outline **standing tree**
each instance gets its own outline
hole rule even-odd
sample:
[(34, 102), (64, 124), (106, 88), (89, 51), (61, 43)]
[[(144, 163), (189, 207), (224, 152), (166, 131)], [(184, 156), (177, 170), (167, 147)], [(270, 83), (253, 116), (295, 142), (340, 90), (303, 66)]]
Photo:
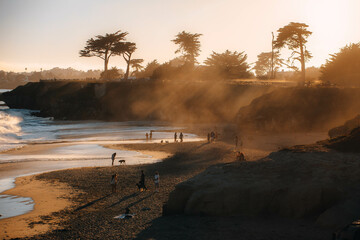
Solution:
[(160, 65), (157, 61), (158, 60), (153, 60), (153, 61), (148, 63), (144, 69), (145, 70), (143, 70), (137, 75), (141, 78), (148, 78), (152, 77), (154, 72)]
[(131, 58), (136, 49), (136, 44), (131, 42), (120, 42), (115, 46), (113, 51), (115, 55), (122, 55), (127, 64), (127, 66), (125, 74), (124, 79), (128, 79), (130, 70)]
[(108, 65), (110, 57), (114, 54), (114, 50), (116, 46), (120, 43), (125, 40), (125, 38), (128, 33), (126, 32), (117, 31), (117, 32), (110, 34), (106, 34), (105, 36), (99, 35), (94, 38), (89, 39), (86, 43), (86, 45), (83, 50), (79, 51), (80, 57), (91, 57), (95, 56), (100, 58), (104, 60), (104, 71), (106, 72), (108, 69)]
[(250, 77), (250, 73), (248, 71), (249, 65), (246, 63), (247, 55), (242, 52), (238, 53), (237, 51), (232, 52), (228, 50), (223, 53), (219, 53), (213, 52), (204, 62), (211, 70), (221, 77), (228, 78), (246, 78)]
[(290, 57), (294, 60), (300, 61), (301, 65), (301, 71), (302, 81), (305, 81), (305, 62), (312, 57), (309, 51), (307, 51), (305, 45), (307, 42), (307, 38), (313, 33), (307, 30), (308, 25), (301, 23), (296, 23), (292, 22), (277, 31), (279, 33), (275, 42), (274, 47), (279, 49), (284, 47), (286, 45), (289, 49), (293, 51)]
[(360, 86), (360, 42), (358, 43), (353, 43), (341, 48), (339, 52), (334, 54), (330, 54), (330, 59), (326, 60), (326, 62), (321, 68), (321, 75), (320, 79), (324, 81), (333, 83), (344, 86)]
[(130, 74), (133, 76), (137, 76), (144, 67), (141, 64), (145, 61), (142, 59), (132, 59), (130, 62), (130, 67), (135, 70)]
[(280, 59), (280, 55), (279, 52), (263, 52), (257, 56), (258, 58), (253, 68), (255, 71), (257, 78), (262, 79), (271, 79), (275, 78), (277, 70), (282, 66), (282, 59)]
[(193, 65), (197, 62), (195, 58), (199, 56), (200, 48), (200, 44), (199, 37), (203, 34), (199, 34), (197, 33), (193, 34), (183, 31), (182, 32), (177, 34), (175, 39), (172, 40), (174, 43), (179, 45), (179, 48), (174, 52), (177, 53), (182, 53), (185, 60), (187, 62), (191, 63), (191, 65)]

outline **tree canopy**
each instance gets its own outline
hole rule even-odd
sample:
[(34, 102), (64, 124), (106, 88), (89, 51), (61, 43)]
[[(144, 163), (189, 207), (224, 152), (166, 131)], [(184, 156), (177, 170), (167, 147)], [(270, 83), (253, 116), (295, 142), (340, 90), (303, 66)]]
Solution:
[(182, 32), (177, 34), (175, 39), (171, 40), (176, 44), (180, 46), (179, 47), (175, 52), (176, 53), (182, 53), (185, 60), (186, 61), (192, 64), (194, 64), (197, 62), (195, 58), (199, 56), (200, 48), (200, 44), (199, 37), (203, 34), (197, 34), (199, 33), (192, 34), (188, 32), (182, 31)]
[(144, 67), (143, 68), (142, 63), (145, 61), (142, 59), (131, 59), (130, 63), (130, 67), (135, 70), (133, 70), (132, 74), (131, 72), (131, 75), (136, 76)]
[(147, 78), (152, 77), (154, 72), (160, 65), (157, 61), (158, 60), (154, 60), (150, 62), (149, 62), (143, 70), (137, 73), (136, 74), (137, 77), (142, 78)]
[(105, 36), (99, 35), (98, 35), (94, 38), (87, 40), (86, 45), (83, 50), (80, 50), (79, 55), (80, 53), (80, 57), (94, 57), (92, 56), (98, 57), (104, 60), (104, 71), (106, 72), (108, 69), (108, 65), (110, 57), (117, 51), (115, 50), (121, 42), (125, 40), (125, 38), (128, 34), (127, 32), (123, 32), (119, 30), (119, 31), (109, 34), (105, 34)]
[(313, 33), (307, 30), (309, 26), (303, 23), (298, 23), (292, 22), (282, 28), (278, 29), (278, 35), (274, 45), (274, 47), (279, 49), (287, 46), (289, 50), (293, 50), (290, 58), (293, 60), (291, 65), (293, 65), (294, 61), (297, 60), (300, 62), (301, 66), (302, 80), (305, 81), (305, 62), (312, 57), (310, 53), (306, 48), (307, 38)]
[(100, 74), (100, 79), (107, 80), (112, 80), (121, 78), (123, 75), (123, 71), (118, 69), (115, 67), (114, 67), (109, 70), (105, 71)]
[(360, 42), (358, 43), (353, 43), (344, 47), (337, 53), (330, 55), (330, 59), (327, 60), (325, 64), (321, 67), (321, 71), (322, 75), (320, 77), (321, 80), (330, 82), (341, 85), (353, 86), (355, 85), (360, 86)]
[(126, 61), (127, 65), (126, 71), (124, 77), (126, 79), (128, 79), (129, 75), (131, 60), (132, 55), (135, 51), (137, 48), (136, 49), (136, 44), (132, 42), (121, 42), (115, 46), (113, 52), (114, 50), (114, 54), (117, 55), (123, 56), (124, 60)]
[(232, 52), (227, 50), (223, 53), (219, 53), (213, 52), (204, 62), (208, 67), (214, 71), (214, 73), (221, 77), (226, 78), (232, 79), (237, 78), (246, 78), (250, 77), (250, 73), (248, 71), (249, 66), (246, 62), (248, 56), (243, 52), (238, 52), (236, 51)]
[[(271, 63), (272, 56), (272, 52), (263, 52), (257, 56), (258, 58), (255, 65), (253, 69), (254, 69), (257, 77), (261, 79), (267, 79), (271, 78), (271, 73), (272, 67)], [(273, 55), (273, 60), (274, 72), (276, 73), (278, 70), (282, 65), (282, 59), (280, 59), (280, 53), (278, 52), (274, 52)]]

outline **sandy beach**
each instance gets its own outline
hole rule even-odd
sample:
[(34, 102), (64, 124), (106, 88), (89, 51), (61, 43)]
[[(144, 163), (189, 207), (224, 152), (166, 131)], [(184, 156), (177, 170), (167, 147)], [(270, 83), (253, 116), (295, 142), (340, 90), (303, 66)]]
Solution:
[[(50, 230), (55, 229), (57, 225), (63, 217), (59, 214), (55, 217), (50, 217), (51, 214), (62, 211), (67, 208), (71, 207), (73, 204), (69, 199), (76, 194), (71, 187), (64, 183), (59, 182), (55, 180), (50, 181), (40, 180), (35, 177), (37, 176), (29, 176), (17, 178), (15, 187), (2, 193), (6, 194), (25, 197), (31, 197), (35, 203), (34, 210), (26, 214), (0, 220), (1, 225), (0, 238), (2, 239), (30, 237), (38, 234), (42, 234)], [(43, 220), (48, 223), (43, 224)]]
[[(211, 165), (235, 161), (233, 145), (222, 142), (211, 143), (203, 142), (188, 143), (150, 144), (138, 144), (116, 145), (106, 146), (115, 149), (123, 149), (139, 151), (150, 154), (162, 154), (157, 156), (167, 157), (161, 162), (145, 165), (123, 165), (111, 167), (78, 168), (51, 172), (25, 178), (18, 178), (18, 181), (25, 181), (29, 182), (31, 178), (35, 180), (30, 182), (28, 186), (31, 190), (38, 184), (45, 184), (38, 187), (40, 192), (30, 195), (36, 203), (42, 201), (45, 209), (50, 206), (51, 211), (45, 212), (36, 211), (41, 205), (36, 205), (35, 211), (29, 213), (31, 217), (25, 215), (0, 221), (1, 225), (6, 221), (16, 221), (19, 217), (23, 224), (16, 224), (16, 229), (7, 228), (6, 233), (1, 233), (4, 238), (23, 237), (27, 236), (33, 239), (196, 239), (321, 239), (327, 239), (330, 235), (329, 229), (322, 229), (314, 226), (314, 219), (302, 220), (294, 220), (274, 218), (217, 217), (176, 215), (172, 216), (162, 216), (164, 203), (168, 200), (169, 194), (177, 184), (195, 176)], [(54, 191), (53, 197), (62, 202), (47, 201), (42, 198), (49, 188), (46, 184), (55, 184), (62, 191)], [(139, 192), (135, 184), (140, 180), (140, 170), (145, 172), (148, 191)], [(118, 173), (118, 192), (111, 195), (110, 180), (113, 173)], [(153, 175), (157, 170), (160, 174), (160, 193), (154, 193)], [(114, 217), (124, 213), (127, 207), (135, 215), (133, 219), (114, 219)], [(256, 152), (256, 158), (269, 152), (265, 151), (260, 153)], [(25, 227), (33, 229), (24, 234)], [(22, 186), (17, 183), (16, 191)]]

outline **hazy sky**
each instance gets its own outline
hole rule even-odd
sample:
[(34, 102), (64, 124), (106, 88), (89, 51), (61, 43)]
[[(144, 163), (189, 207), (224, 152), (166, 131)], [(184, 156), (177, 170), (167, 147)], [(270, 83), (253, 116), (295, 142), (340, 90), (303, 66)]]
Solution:
[[(0, 69), (8, 71), (24, 71), (25, 67), (30, 71), (55, 67), (71, 67), (84, 70), (91, 69), (103, 69), (103, 60), (95, 57), (91, 58), (80, 58), (78, 52), (85, 46), (86, 40), (96, 35), (114, 32), (120, 30), (129, 32), (127, 40), (135, 42), (138, 48), (133, 58), (143, 58), (146, 63), (155, 59), (162, 63), (177, 56), (174, 52), (177, 48), (171, 40), (179, 32), (184, 30), (189, 32), (204, 34), (201, 38), (201, 54), (198, 59), (201, 64), (213, 51), (222, 52), (228, 49), (232, 51), (244, 51), (248, 56), (248, 63), (255, 62), (258, 54), (262, 52), (271, 51), (271, 33), (293, 21), (306, 23), (313, 33), (310, 37), (307, 48), (314, 56), (306, 66), (319, 66), (324, 63), (331, 53), (335, 53), (342, 47), (349, 43), (360, 42), (360, 0), (184, 0), (178, 1), (162, 0), (5, 0), (0, 0)], [(109, 66), (125, 67), (125, 62), (119, 57), (113, 57), (110, 61)], [(289, 54), (284, 52), (283, 58)]]

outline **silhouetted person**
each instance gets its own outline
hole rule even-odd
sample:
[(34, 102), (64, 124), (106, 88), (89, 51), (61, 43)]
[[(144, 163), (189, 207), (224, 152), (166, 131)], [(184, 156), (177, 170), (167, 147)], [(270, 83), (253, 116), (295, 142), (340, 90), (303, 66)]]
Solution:
[(210, 133), (208, 133), (207, 136), (208, 143), (210, 143)]
[(149, 134), (148, 133), (144, 134), (146, 135), (146, 140), (147, 142), (149, 138)]
[(112, 167), (114, 165), (115, 157), (116, 157), (116, 153), (113, 153), (111, 157), (112, 161)]
[(158, 172), (156, 171), (155, 175), (154, 176), (155, 191), (155, 192), (159, 192), (159, 187), (160, 177)]
[(245, 157), (243, 153), (239, 151), (237, 151), (236, 154), (236, 160), (239, 161), (245, 161)]
[(153, 130), (150, 130), (150, 140), (152, 140), (152, 134)]
[(178, 141), (177, 140), (177, 133), (175, 131), (174, 138), (174, 142)]
[(141, 192), (141, 190), (147, 190), (147, 188), (145, 184), (145, 175), (142, 169), (141, 171), (141, 176), (140, 180), (138, 184), (136, 184)]
[(130, 209), (127, 207), (125, 210), (125, 214), (130, 214)]
[(117, 183), (117, 174), (113, 174), (115, 175), (112, 175), (111, 182), (110, 182), (112, 189), (112, 193), (116, 193), (117, 189), (116, 191)]
[(183, 133), (181, 131), (179, 138), (180, 136), (180, 142), (183, 142)]

